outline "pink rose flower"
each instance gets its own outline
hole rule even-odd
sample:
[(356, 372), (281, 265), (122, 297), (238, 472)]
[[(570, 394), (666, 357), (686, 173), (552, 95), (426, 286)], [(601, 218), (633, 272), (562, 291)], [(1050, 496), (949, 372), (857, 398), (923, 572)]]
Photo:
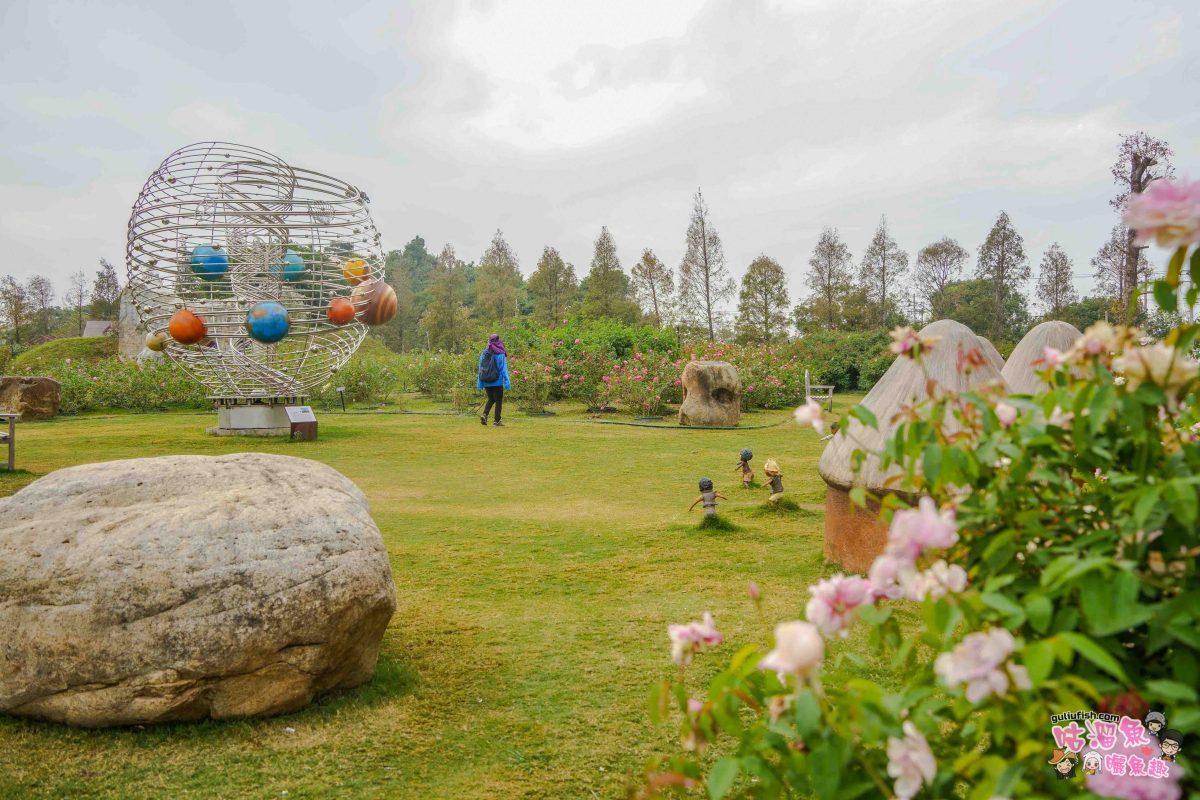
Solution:
[(821, 406), (815, 400), (809, 399), (805, 404), (797, 408), (794, 413), (795, 420), (801, 425), (812, 427), (818, 434), (822, 434), (824, 430), (824, 421)]
[(777, 672), (782, 682), (786, 674), (794, 675), (803, 680), (815, 675), (822, 663), (824, 652), (824, 644), (818, 629), (812, 624), (802, 621), (791, 621), (775, 625), (775, 646), (758, 664), (759, 669)]
[(918, 792), (923, 784), (931, 785), (936, 775), (937, 769), (936, 762), (925, 738), (909, 719), (903, 722), (904, 739), (889, 737), (887, 744), (888, 763), (887, 768), (888, 775), (894, 779), (894, 792), (898, 800), (911, 800)]
[(1074, 418), (1074, 412), (1064, 412), (1060, 407), (1056, 405), (1053, 410), (1051, 415), (1047, 419), (1047, 425), (1066, 429), (1070, 427)]
[(928, 548), (948, 548), (958, 541), (954, 510), (939, 511), (931, 497), (921, 497), (917, 508), (895, 511), (889, 531), (886, 552), (898, 557), (907, 558), (910, 563), (915, 563), (916, 558)]
[(1009, 428), (1014, 422), (1018, 414), (1017, 408), (1003, 402), (998, 402), (994, 410), (1001, 424), (1005, 428)]
[(1200, 181), (1184, 181), (1174, 182), (1158, 179), (1141, 193), (1130, 196), (1124, 214), (1124, 222), (1136, 231), (1136, 244), (1146, 244), (1153, 241), (1159, 246), (1170, 250), (1200, 242)]
[(1042, 363), (1047, 367), (1051, 369), (1056, 369), (1066, 362), (1066, 356), (1060, 351), (1052, 347), (1046, 346), (1043, 351)]
[(805, 615), (807, 620), (817, 626), (822, 635), (829, 639), (835, 636), (845, 638), (848, 634), (848, 628), (856, 609), (864, 603), (872, 601), (874, 597), (870, 583), (859, 576), (846, 576), (839, 573), (810, 587), (809, 591), (812, 596), (806, 606)]
[(710, 612), (705, 612), (701, 621), (695, 621), (684, 624), (668, 624), (668, 636), (672, 646), (672, 660), (683, 667), (690, 663), (694, 654), (707, 647), (719, 644), (723, 641), (723, 636), (716, 630), (714, 620)]
[(966, 572), (959, 564), (949, 564), (943, 560), (938, 560), (922, 573), (911, 572), (903, 575), (899, 585), (905, 598), (919, 602), (927, 598), (937, 599), (949, 593), (957, 594), (965, 590), (968, 580)]
[(1015, 647), (1015, 641), (1011, 633), (1001, 628), (994, 628), (989, 631), (969, 634), (950, 652), (941, 653), (935, 661), (935, 671), (946, 686), (952, 689), (965, 685), (967, 699), (974, 704), (993, 694), (1001, 695), (1006, 693), (1011, 682), (1017, 689), (1030, 689), (1030, 680), (1024, 667), (1006, 662)]

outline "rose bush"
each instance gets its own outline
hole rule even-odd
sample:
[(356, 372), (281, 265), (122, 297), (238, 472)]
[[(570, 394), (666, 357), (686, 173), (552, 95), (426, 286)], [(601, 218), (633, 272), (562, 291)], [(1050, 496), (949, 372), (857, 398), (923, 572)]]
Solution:
[[(1139, 719), (1148, 708), (1166, 709), (1171, 726), (1189, 737), (1200, 734), (1200, 590), (1196, 579), (1200, 540), (1200, 425), (1196, 405), (1200, 367), (1190, 356), (1200, 327), (1181, 323), (1158, 343), (1133, 328), (1096, 323), (1066, 352), (1046, 350), (1043, 375), (1050, 386), (1042, 396), (1006, 396), (998, 386), (960, 394), (929, 381), (929, 398), (901, 412), (879, 458), (903, 473), (887, 497), (869, 498), (860, 488), (850, 494), (858, 505), (876, 499), (889, 526), (887, 546), (866, 577), (836, 575), (812, 587), (804, 619), (778, 624), (773, 649), (752, 643), (739, 647), (698, 698), (690, 696), (683, 669), (654, 689), (651, 706), (658, 720), (677, 714), (682, 751), (651, 762), (635, 793), (642, 798), (689, 792), (721, 797), (964, 797), (970, 800), (1096, 796), (1173, 799), (1197, 792), (1196, 772), (1185, 763), (1170, 763), (1165, 778), (1096, 775), (1061, 781), (1048, 765), (1051, 715), (1066, 711), (1118, 709)], [(1147, 226), (1137, 236), (1178, 247), (1153, 293), (1163, 310), (1194, 309), (1200, 287), (1200, 248), (1200, 205), (1197, 190), (1163, 189), (1147, 200), (1131, 202), (1130, 221)], [(932, 343), (900, 329), (894, 349), (919, 363)], [(863, 629), (875, 663), (837, 641), (854, 625)], [(819, 426), (820, 411), (806, 406), (797, 418)], [(868, 426), (879, 423), (859, 406), (849, 413)], [(889, 679), (871, 680), (868, 666), (887, 669)], [(911, 608), (916, 621), (899, 622), (896, 608)], [(1179, 297), (1185, 262), (1193, 287)]]

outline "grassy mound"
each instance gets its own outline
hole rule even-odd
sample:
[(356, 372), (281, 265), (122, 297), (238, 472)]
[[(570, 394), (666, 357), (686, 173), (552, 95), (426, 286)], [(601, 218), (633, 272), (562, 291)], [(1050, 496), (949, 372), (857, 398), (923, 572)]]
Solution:
[(13, 374), (29, 374), (42, 373), (60, 364), (69, 358), (74, 362), (86, 362), (95, 363), (117, 355), (118, 343), (117, 338), (112, 336), (76, 337), (57, 339), (32, 348), (16, 357), (9, 363), (6, 372)]

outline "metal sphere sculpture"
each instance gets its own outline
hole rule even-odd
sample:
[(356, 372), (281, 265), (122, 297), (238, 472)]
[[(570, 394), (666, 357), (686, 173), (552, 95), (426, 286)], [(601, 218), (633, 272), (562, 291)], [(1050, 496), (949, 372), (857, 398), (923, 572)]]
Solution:
[(217, 400), (301, 397), (324, 382), (349, 359), (364, 338), (367, 325), (387, 322), (396, 311), (396, 294), (383, 280), (381, 237), (370, 218), (368, 197), (358, 188), (328, 175), (290, 165), (270, 153), (244, 145), (208, 141), (187, 146), (169, 155), (147, 180), (133, 207), (128, 226), (126, 257), (129, 287), (151, 349), (162, 351), (205, 385)]

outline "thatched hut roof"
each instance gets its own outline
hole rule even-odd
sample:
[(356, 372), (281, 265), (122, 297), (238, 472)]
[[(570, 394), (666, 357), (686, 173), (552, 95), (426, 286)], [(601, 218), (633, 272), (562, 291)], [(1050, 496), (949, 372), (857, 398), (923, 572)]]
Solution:
[(989, 363), (998, 371), (1002, 371), (1005, 365), (1005, 360), (991, 341), (983, 336), (977, 335), (980, 345), (982, 353)]
[(1057, 320), (1042, 322), (1029, 331), (1013, 351), (1002, 371), (1012, 393), (1017, 394), (1038, 394), (1046, 389), (1047, 385), (1036, 372), (1037, 367), (1034, 363), (1044, 357), (1044, 347), (1051, 347), (1064, 352), (1070, 348), (1081, 335), (1080, 331), (1069, 323)]
[[(887, 476), (901, 472), (893, 466), (886, 474), (881, 470), (876, 455), (894, 430), (891, 421), (900, 409), (926, 397), (926, 374), (943, 386), (958, 390), (973, 388), (992, 382), (1003, 382), (1000, 371), (985, 357), (986, 364), (967, 373), (958, 371), (959, 353), (972, 349), (983, 350), (979, 338), (968, 327), (952, 320), (941, 320), (930, 324), (920, 331), (920, 335), (941, 337), (923, 359), (924, 369), (910, 358), (898, 357), (861, 402), (876, 416), (880, 429), (871, 430), (852, 418), (845, 436), (841, 431), (829, 441), (819, 461), (819, 474), (829, 484), (846, 490), (856, 484), (876, 493), (894, 488), (883, 484)], [(853, 472), (851, 456), (856, 449), (863, 449), (868, 455), (858, 475)]]

